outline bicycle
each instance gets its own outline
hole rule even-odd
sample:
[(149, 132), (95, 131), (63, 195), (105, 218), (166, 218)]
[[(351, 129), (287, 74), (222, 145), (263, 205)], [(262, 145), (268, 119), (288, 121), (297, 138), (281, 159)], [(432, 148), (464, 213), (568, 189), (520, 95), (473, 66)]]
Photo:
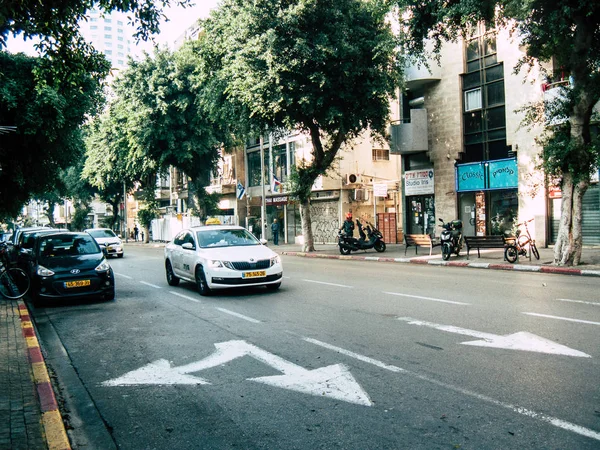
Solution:
[(538, 261), (540, 259), (540, 255), (534, 240), (529, 232), (527, 224), (535, 219), (530, 219), (517, 225), (519, 227), (524, 226), (526, 232), (522, 234), (520, 229), (517, 230), (516, 237), (512, 238), (514, 243), (507, 245), (505, 249), (505, 259), (511, 263), (513, 263), (518, 260), (519, 255), (523, 256), (527, 256), (527, 248), (529, 251), (529, 259), (531, 259), (531, 254), (533, 254)]
[(26, 272), (19, 268), (13, 267), (10, 259), (8, 245), (5, 243), (0, 243), (0, 294), (4, 297), (11, 300), (19, 299), (26, 295), (30, 287), (30, 279)]

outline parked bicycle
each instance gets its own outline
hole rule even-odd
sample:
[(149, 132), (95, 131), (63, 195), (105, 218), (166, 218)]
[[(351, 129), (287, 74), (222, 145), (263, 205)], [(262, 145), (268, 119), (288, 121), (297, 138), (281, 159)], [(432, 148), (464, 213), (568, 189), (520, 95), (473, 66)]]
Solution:
[(7, 299), (18, 299), (26, 295), (30, 287), (30, 279), (26, 272), (19, 268), (12, 266), (9, 254), (9, 248), (7, 243), (3, 242), (0, 245), (0, 294)]
[[(529, 256), (530, 260), (532, 253), (538, 261), (540, 258), (539, 252), (536, 246), (535, 241), (531, 236), (527, 224), (535, 219), (532, 219), (518, 224), (518, 227), (524, 226), (524, 233), (519, 228), (512, 243), (508, 244), (505, 249), (505, 259), (511, 263), (517, 262), (519, 255), (523, 256), (527, 256), (529, 249)], [(508, 241), (511, 238), (507, 238)]]

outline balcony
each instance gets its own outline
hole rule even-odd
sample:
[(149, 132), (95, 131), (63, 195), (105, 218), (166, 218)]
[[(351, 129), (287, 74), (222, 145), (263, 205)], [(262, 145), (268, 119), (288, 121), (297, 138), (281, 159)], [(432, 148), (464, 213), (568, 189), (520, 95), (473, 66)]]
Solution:
[(442, 74), (442, 68), (434, 61), (430, 61), (430, 67), (428, 68), (423, 65), (412, 65), (405, 68), (405, 77), (406, 87), (410, 90), (417, 90), (428, 84), (430, 84), (441, 80)]
[(390, 153), (395, 154), (406, 154), (428, 150), (428, 134), (427, 109), (410, 109), (410, 122), (406, 123), (393, 124), (390, 128), (391, 141), (390, 148)]

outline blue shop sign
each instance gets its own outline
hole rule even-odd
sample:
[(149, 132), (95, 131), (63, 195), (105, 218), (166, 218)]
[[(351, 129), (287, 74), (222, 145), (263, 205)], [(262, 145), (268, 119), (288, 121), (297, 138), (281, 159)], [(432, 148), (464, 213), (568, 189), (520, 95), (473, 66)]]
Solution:
[(485, 173), (484, 171), (485, 167), (483, 162), (476, 162), (478, 163), (461, 164), (456, 167), (456, 173), (457, 191), (477, 191), (485, 189)]
[(490, 161), (489, 160), (487, 169), (488, 189), (501, 189), (518, 188), (518, 172), (516, 159), (510, 159)]
[(456, 166), (456, 186), (457, 192), (478, 191), (518, 188), (518, 175), (517, 162), (515, 158), (505, 159), (472, 163), (462, 164)]

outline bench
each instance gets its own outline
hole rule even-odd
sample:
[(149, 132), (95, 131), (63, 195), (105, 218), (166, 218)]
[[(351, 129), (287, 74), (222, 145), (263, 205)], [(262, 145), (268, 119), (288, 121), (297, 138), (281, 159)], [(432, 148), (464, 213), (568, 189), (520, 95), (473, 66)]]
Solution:
[(417, 254), (418, 246), (424, 247), (428, 247), (430, 250), (430, 255), (431, 257), (433, 247), (441, 245), (439, 244), (441, 243), (433, 241), (430, 235), (426, 234), (405, 234), (405, 256), (407, 251), (408, 247), (415, 246), (415, 254)]
[(504, 249), (506, 246), (506, 242), (504, 236), (498, 235), (490, 235), (488, 236), (464, 236), (465, 243), (467, 248), (467, 259), (469, 259), (469, 253), (472, 248), (477, 250), (479, 258), (480, 256), (480, 249)]

